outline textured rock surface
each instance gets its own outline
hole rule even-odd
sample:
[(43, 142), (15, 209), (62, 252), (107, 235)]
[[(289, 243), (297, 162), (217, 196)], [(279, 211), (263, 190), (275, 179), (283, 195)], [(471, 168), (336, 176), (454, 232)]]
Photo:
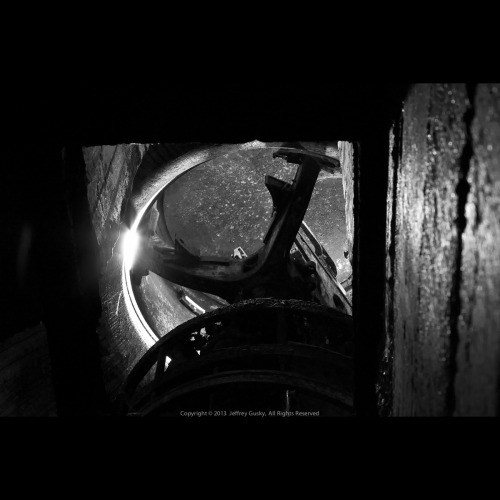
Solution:
[(402, 119), (391, 128), (389, 136), (389, 148), (390, 152), (388, 173), (387, 196), (385, 260), (386, 264), (385, 273), (386, 278), (385, 289), (385, 312), (384, 316), (385, 324), (385, 337), (383, 343), (383, 350), (381, 354), (379, 371), (376, 384), (378, 411), (380, 416), (390, 416), (392, 412), (393, 380), (394, 346), (394, 277), (395, 255), (395, 228), (396, 224), (395, 213), (395, 206), (397, 202), (397, 176), (401, 161), (401, 129)]
[(86, 166), (88, 183), (87, 192), (92, 221), (100, 249), (100, 256), (102, 273), (99, 285), (103, 311), (99, 329), (99, 335), (102, 352), (101, 362), (106, 388), (110, 394), (115, 394), (129, 369), (147, 350), (141, 339), (136, 335), (126, 312), (121, 287), (121, 271), (122, 259), (121, 248), (116, 244), (120, 236), (122, 208), (131, 192), (133, 180), (143, 157), (149, 145), (123, 144), (112, 146), (99, 146), (83, 148), (83, 154)]
[(499, 398), (500, 352), (500, 84), (479, 84), (476, 90), (474, 104), (474, 116), (471, 129), (472, 155), (467, 180), (470, 189), (465, 206), (466, 227), (463, 236), (460, 297), (461, 307), (458, 323), (458, 333), (457, 372), (455, 386), (457, 415), (498, 415), (500, 408)]
[(500, 244), (499, 219), (499, 142), (498, 87), (491, 85), (467, 86), (463, 84), (416, 84), (405, 102), (401, 138), (393, 136), (393, 159), (391, 166), (388, 199), (387, 280), (388, 284), (386, 318), (388, 338), (394, 335), (393, 386), (393, 415), (491, 415), (498, 411), (499, 339), (500, 273), (498, 251)]
[(352, 258), (354, 234), (354, 216), (353, 212), (354, 192), (354, 146), (352, 143), (344, 141), (339, 141), (338, 146), (339, 154), (339, 158), (341, 166), (345, 203), (346, 229), (346, 249), (348, 252), (348, 258), (352, 264)]
[(88, 183), (88, 197), (92, 220), (98, 242), (101, 249), (101, 258), (104, 264), (110, 257), (113, 245), (119, 235), (120, 217), (123, 204), (131, 190), (131, 184), (143, 156), (148, 149), (149, 145), (137, 144), (121, 144), (112, 146), (106, 145), (83, 148), (83, 154), (86, 166)]

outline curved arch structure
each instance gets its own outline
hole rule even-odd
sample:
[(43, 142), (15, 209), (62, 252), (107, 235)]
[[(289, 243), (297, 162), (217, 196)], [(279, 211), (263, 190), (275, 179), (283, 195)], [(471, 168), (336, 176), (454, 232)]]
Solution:
[[(138, 246), (138, 236), (137, 232), (143, 217), (166, 186), (173, 182), (184, 173), (198, 166), (220, 157), (233, 153), (257, 149), (267, 149), (285, 154), (302, 153), (320, 162), (322, 167), (332, 166), (336, 160), (330, 156), (298, 147), (284, 147), (282, 143), (265, 143), (258, 141), (253, 141), (245, 144), (225, 145), (197, 148), (169, 162), (165, 163), (135, 184), (132, 193), (129, 203), (135, 216), (129, 231), (125, 235), (122, 243), (124, 252), (122, 271), (122, 289), (128, 315), (135, 329), (146, 346), (151, 347), (159, 338), (150, 327), (141, 312), (133, 293), (130, 273)], [(308, 169), (304, 169), (307, 174)], [(312, 184), (314, 185), (315, 177)]]

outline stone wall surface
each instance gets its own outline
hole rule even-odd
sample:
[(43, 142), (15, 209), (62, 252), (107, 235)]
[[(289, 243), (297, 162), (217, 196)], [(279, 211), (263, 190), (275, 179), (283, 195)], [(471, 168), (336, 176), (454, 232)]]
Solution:
[(500, 131), (498, 108), (500, 87), (492, 84), (477, 85), (453, 84), (416, 84), (406, 98), (401, 128), (392, 131), (393, 154), (389, 171), (387, 261), (386, 327), (389, 341), (394, 337), (392, 415), (490, 415), (498, 413), (499, 338), (500, 272), (498, 249), (500, 245), (499, 168)]
[(101, 352), (101, 363), (106, 389), (110, 395), (116, 393), (131, 367), (148, 349), (134, 331), (125, 309), (121, 283), (121, 271), (122, 257), (120, 245), (117, 243), (123, 230), (122, 219), (122, 212), (131, 193), (133, 181), (142, 159), (149, 148), (148, 144), (121, 144), (82, 148), (87, 174), (87, 194), (93, 225), (100, 250), (100, 259), (101, 275), (99, 285), (102, 304), (102, 315), (99, 328), (99, 333)]
[(98, 243), (103, 251), (101, 256), (105, 262), (110, 256), (109, 247), (103, 243), (107, 240), (111, 240), (110, 233), (113, 233), (113, 237), (117, 238), (119, 234), (120, 217), (123, 204), (130, 192), (133, 180), (142, 158), (148, 149), (149, 144), (120, 144), (118, 145), (106, 145), (83, 148), (83, 154), (87, 172), (88, 187), (87, 191), (92, 220)]

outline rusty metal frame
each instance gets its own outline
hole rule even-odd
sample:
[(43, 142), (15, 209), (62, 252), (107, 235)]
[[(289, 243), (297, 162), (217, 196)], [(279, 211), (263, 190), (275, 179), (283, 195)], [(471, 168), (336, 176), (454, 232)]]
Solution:
[(232, 318), (239, 317), (243, 314), (252, 314), (264, 311), (273, 311), (279, 313), (284, 311), (291, 312), (306, 318), (311, 318), (317, 321), (323, 321), (332, 326), (332, 335), (348, 342), (352, 341), (352, 317), (333, 309), (305, 301), (263, 298), (239, 302), (221, 309), (209, 312), (194, 318), (180, 325), (163, 337), (142, 357), (129, 374), (122, 391), (127, 400), (131, 401), (137, 388), (154, 367), (155, 378), (162, 376), (165, 370), (166, 358), (172, 350), (176, 349), (194, 333), (215, 323), (221, 323)]
[(307, 209), (321, 167), (316, 160), (305, 156), (297, 171), (293, 184), (282, 183), (287, 187), (286, 198), (282, 203), (275, 203), (276, 212), (264, 240), (265, 244), (263, 248), (248, 258), (240, 260), (228, 259), (215, 259), (211, 257), (199, 258), (186, 252), (170, 251), (160, 246), (144, 245), (141, 250), (141, 257), (137, 264), (143, 269), (147, 269), (168, 280), (187, 287), (215, 294), (229, 301), (233, 301), (236, 295), (243, 289), (282, 279), (286, 274), (286, 258), (294, 242)]

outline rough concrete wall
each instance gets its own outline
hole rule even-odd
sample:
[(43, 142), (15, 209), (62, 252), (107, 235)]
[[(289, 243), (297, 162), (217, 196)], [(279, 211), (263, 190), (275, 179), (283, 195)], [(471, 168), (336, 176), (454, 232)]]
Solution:
[(41, 322), (38, 326), (22, 331), (0, 344), (0, 416), (14, 416), (18, 417), (33, 416), (56, 416), (57, 413), (46, 331)]
[(393, 184), (389, 193), (388, 256), (387, 276), (388, 284), (386, 319), (388, 337), (394, 335), (393, 386), (393, 415), (447, 415), (460, 414), (491, 415), (498, 411), (499, 316), (500, 294), (498, 249), (499, 245), (499, 176), (498, 149), (500, 145), (498, 105), (498, 94), (491, 85), (467, 86), (463, 84), (416, 84), (406, 99), (400, 138), (401, 146), (393, 154), (393, 159), (401, 155), (390, 175)]
[(338, 159), (339, 157), (342, 173), (345, 203), (346, 223), (346, 244), (345, 249), (348, 253), (348, 258), (352, 265), (354, 230), (354, 215), (353, 211), (354, 193), (354, 146), (352, 143), (344, 141), (338, 141)]

